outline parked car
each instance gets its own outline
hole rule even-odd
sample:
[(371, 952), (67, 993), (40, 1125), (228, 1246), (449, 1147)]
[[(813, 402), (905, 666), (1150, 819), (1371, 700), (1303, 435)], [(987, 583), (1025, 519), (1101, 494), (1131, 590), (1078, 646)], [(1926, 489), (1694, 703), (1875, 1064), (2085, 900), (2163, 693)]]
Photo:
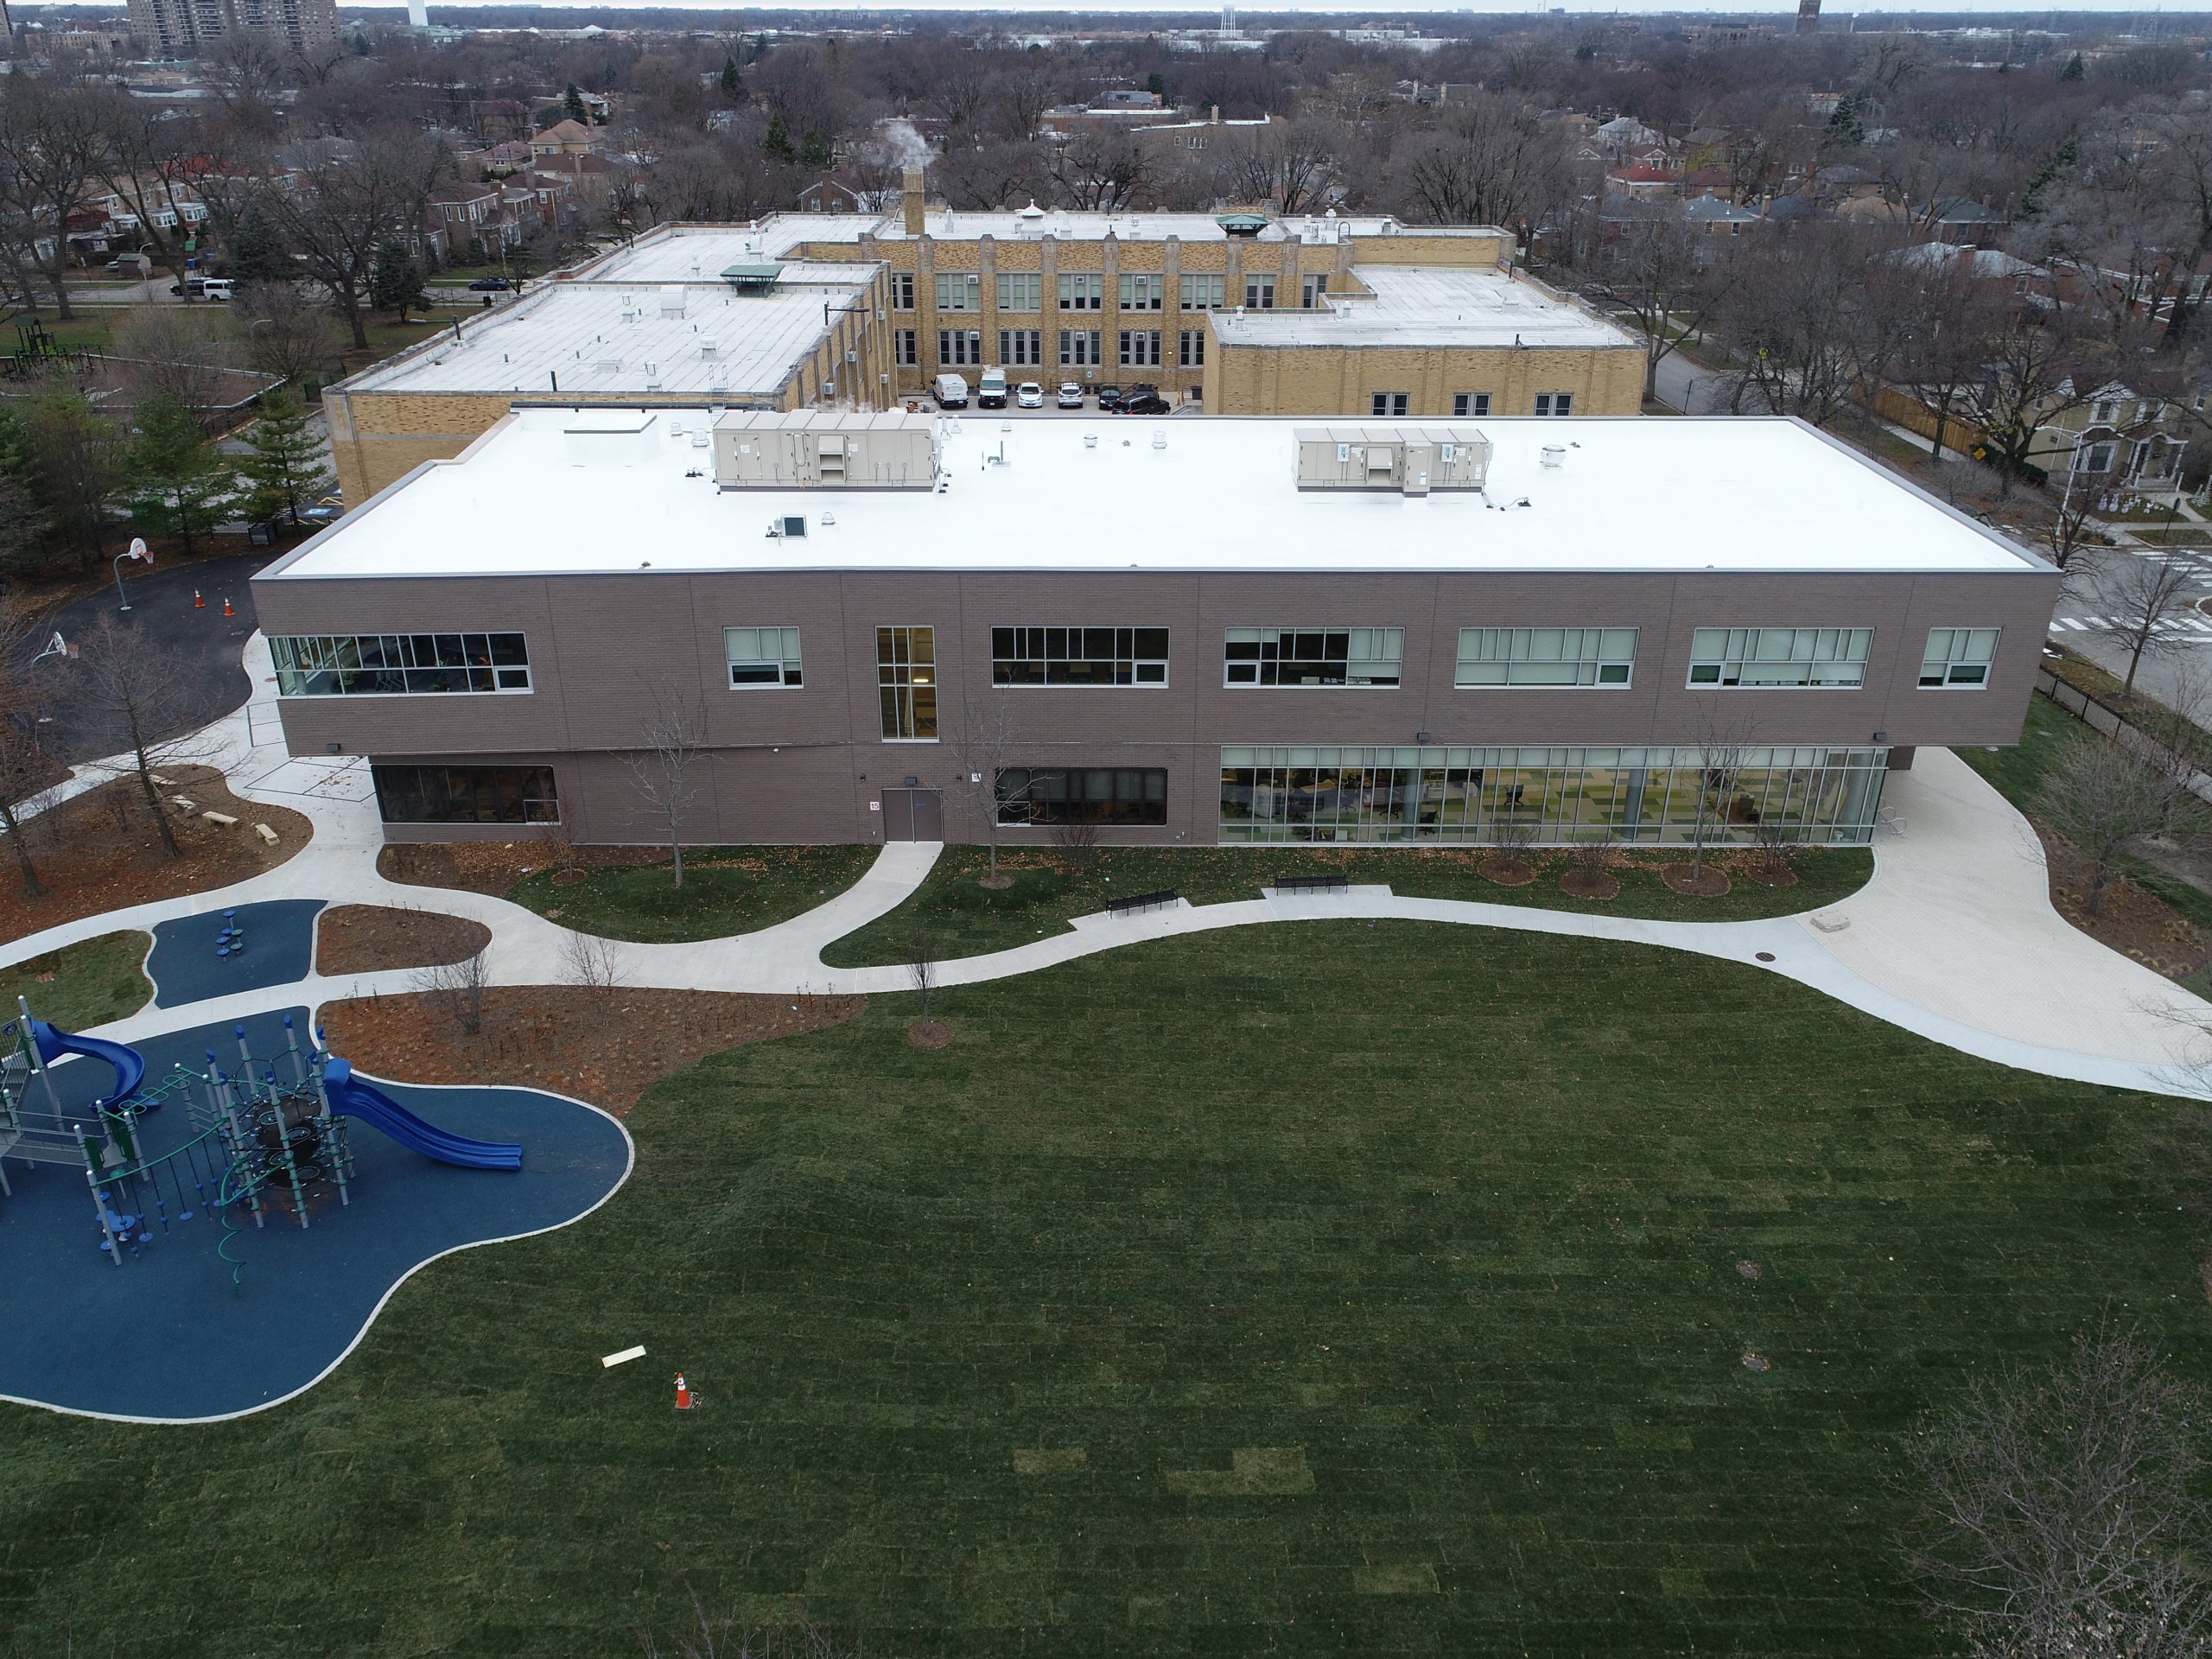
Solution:
[(976, 389), (976, 402), (980, 410), (1001, 409), (1007, 408), (1008, 392), (1007, 377), (1002, 367), (987, 367), (982, 372)]
[(950, 372), (939, 373), (935, 378), (933, 389), (936, 404), (942, 410), (967, 408), (969, 399), (969, 386), (963, 376)]
[(1097, 387), (1097, 405), (1101, 412), (1109, 412), (1118, 408), (1122, 399), (1122, 391), (1118, 385), (1109, 385)]
[(1085, 397), (1084, 388), (1077, 382), (1062, 382), (1058, 388), (1056, 402), (1058, 408), (1064, 410), (1079, 410), (1084, 407)]
[(467, 285), (471, 291), (499, 292), (510, 291), (514, 285), (508, 278), (495, 276), (486, 276), (473, 280)]
[(1162, 415), (1171, 412), (1172, 404), (1152, 386), (1141, 385), (1133, 388), (1121, 402), (1119, 412), (1128, 415)]
[(1044, 390), (1040, 383), (1027, 382), (1020, 385), (1016, 390), (1016, 404), (1019, 408), (1028, 410), (1042, 409), (1045, 402)]

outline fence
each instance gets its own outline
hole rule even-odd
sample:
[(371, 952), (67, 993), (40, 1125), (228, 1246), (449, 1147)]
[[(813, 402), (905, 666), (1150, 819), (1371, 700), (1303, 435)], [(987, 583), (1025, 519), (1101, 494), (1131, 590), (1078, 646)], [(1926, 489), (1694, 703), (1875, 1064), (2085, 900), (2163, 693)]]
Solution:
[[(2060, 678), (2048, 666), (2038, 669), (2036, 690), (2070, 715), (2104, 735), (2118, 738), (2124, 734), (2133, 734), (2162, 748), (2178, 748), (2171, 737), (2139, 724), (2090, 693)], [(2202, 771), (2193, 771), (2185, 781), (2190, 793), (2212, 803), (2212, 777)]]

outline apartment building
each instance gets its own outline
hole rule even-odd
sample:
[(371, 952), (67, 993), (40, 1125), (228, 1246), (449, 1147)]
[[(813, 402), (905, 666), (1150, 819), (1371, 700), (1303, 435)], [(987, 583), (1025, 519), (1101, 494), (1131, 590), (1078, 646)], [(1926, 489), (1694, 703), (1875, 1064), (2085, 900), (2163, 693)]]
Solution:
[[(543, 301), (548, 290), (641, 291), (645, 284), (689, 284), (701, 304), (725, 311), (713, 338), (726, 349), (741, 334), (753, 366), (719, 387), (728, 407), (919, 409), (938, 374), (1001, 367), (1011, 380), (1103, 387), (1147, 384), (1215, 415), (1632, 416), (1641, 410), (1642, 352), (1635, 338), (1584, 305), (1513, 271), (1507, 234), (1481, 227), (1409, 228), (1385, 216), (1020, 212), (956, 213), (926, 203), (919, 173), (909, 173), (898, 209), (887, 214), (786, 213), (745, 226), (667, 226), (532, 289), (535, 297), (471, 326), (464, 341), (431, 340), (329, 390), (340, 485), (358, 502), (424, 459), (455, 456), (518, 397), (550, 395), (606, 405), (715, 394), (712, 384), (678, 387), (639, 365), (666, 365), (665, 351), (620, 350), (601, 308)], [(797, 326), (808, 304), (821, 315), (818, 330)]]
[(334, 0), (128, 0), (130, 30), (152, 56), (173, 60), (198, 59), (224, 38), (242, 34), (255, 36), (281, 51), (307, 52), (337, 42), (338, 27)]
[(627, 765), (655, 718), (680, 709), (701, 749), (687, 833), (721, 843), (982, 838), (995, 817), (1015, 844), (1090, 823), (1108, 840), (1155, 843), (1479, 842), (1516, 823), (1542, 841), (1679, 842), (1701, 820), (1728, 836), (1852, 844), (1871, 837), (1885, 777), (1921, 746), (2017, 741), (2059, 577), (2047, 564), (1806, 425), (1788, 420), (1007, 419), (653, 406), (517, 408), (460, 458), (423, 467), (265, 570), (253, 584), (292, 753), (367, 755), (391, 840), (515, 839), (556, 820), (579, 842), (651, 842), (662, 833)]

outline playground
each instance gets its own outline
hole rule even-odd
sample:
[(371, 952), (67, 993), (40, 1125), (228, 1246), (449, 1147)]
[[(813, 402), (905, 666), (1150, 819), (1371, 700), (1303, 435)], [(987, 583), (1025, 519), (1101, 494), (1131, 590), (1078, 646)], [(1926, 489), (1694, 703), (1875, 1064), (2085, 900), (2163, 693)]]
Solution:
[(422, 1264), (455, 1249), (561, 1226), (601, 1204), (627, 1173), (630, 1142), (611, 1116), (563, 1097), (529, 1090), (381, 1087), (307, 1036), (304, 1006), (175, 1031), (131, 1045), (60, 1031), (24, 1012), (5, 1029), (13, 1048), (0, 1068), (0, 1325), (16, 1338), (0, 1349), (0, 1397), (72, 1411), (157, 1421), (207, 1420), (257, 1408), (307, 1388), (346, 1355), (396, 1286)]

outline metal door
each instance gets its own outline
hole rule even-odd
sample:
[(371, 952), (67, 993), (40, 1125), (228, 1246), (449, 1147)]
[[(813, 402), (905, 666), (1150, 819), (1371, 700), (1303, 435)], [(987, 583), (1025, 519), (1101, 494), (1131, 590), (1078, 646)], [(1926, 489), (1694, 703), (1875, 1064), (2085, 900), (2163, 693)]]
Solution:
[(882, 792), (885, 836), (887, 841), (942, 841), (944, 836), (942, 791), (935, 788), (886, 788)]

